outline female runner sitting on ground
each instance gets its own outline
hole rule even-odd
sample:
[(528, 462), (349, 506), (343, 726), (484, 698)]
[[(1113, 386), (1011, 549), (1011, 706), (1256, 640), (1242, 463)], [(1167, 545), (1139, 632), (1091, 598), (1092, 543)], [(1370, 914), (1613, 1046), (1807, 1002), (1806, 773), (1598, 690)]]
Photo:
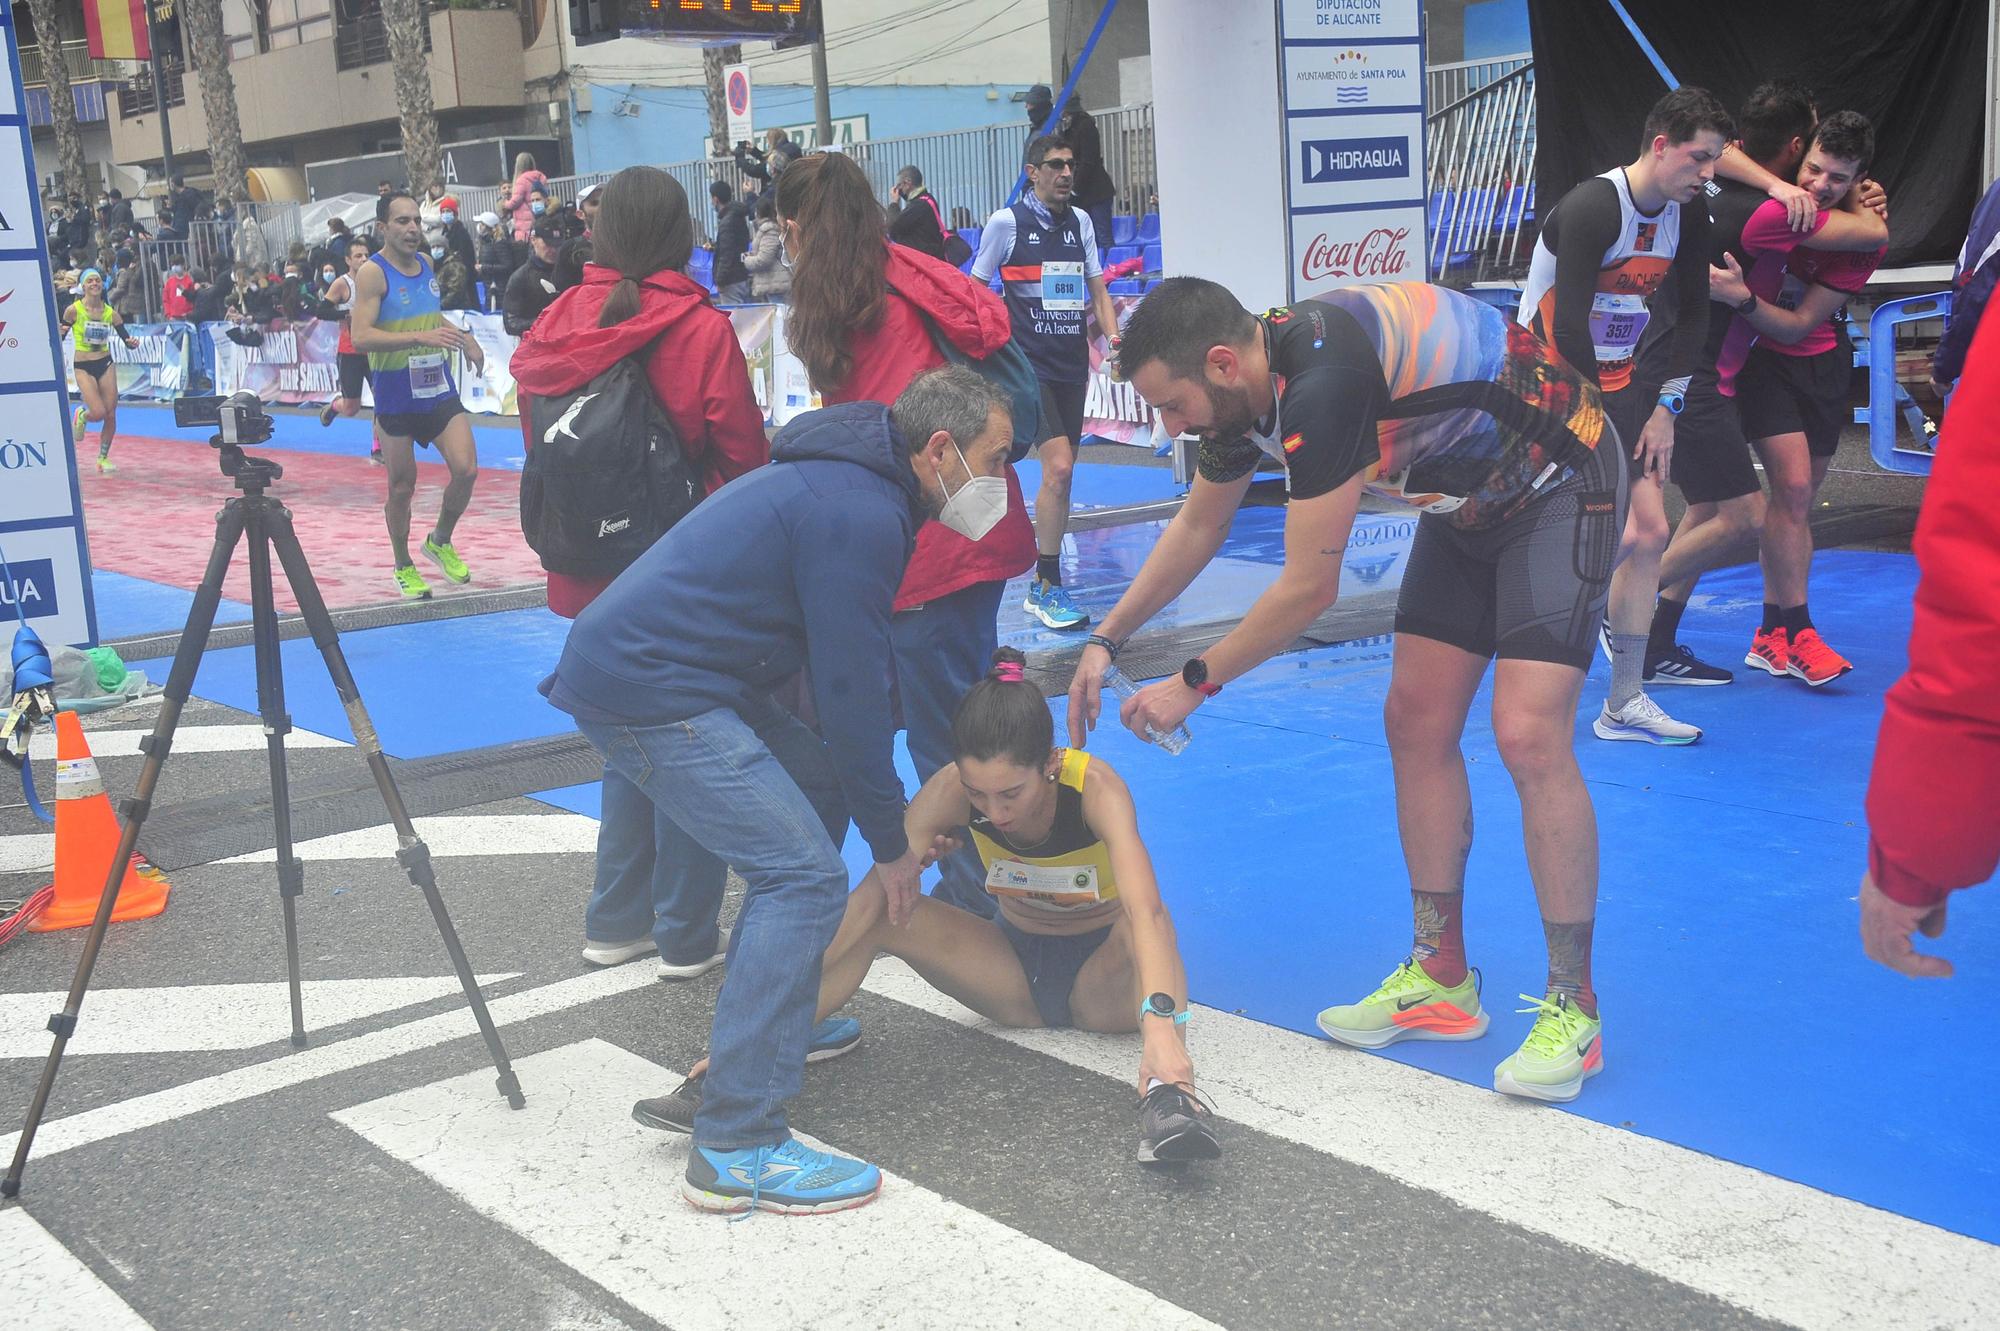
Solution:
[[(992, 672), (965, 695), (951, 725), (954, 762), (936, 772), (906, 810), (906, 829), (912, 845), (937, 847), (968, 825), (1000, 910), (993, 922), (926, 895), (891, 898), (872, 871), (852, 894), (837, 934), (823, 958), (817, 1018), (823, 1023), (858, 991), (879, 951), (901, 958), (934, 986), (1001, 1025), (1142, 1033), (1139, 1161), (1148, 1163), (1218, 1157), (1220, 1150), (1208, 1109), (1197, 1099), (1182, 1027), (1187, 1018), (1185, 976), (1172, 925), (1139, 833), (1131, 791), (1109, 765), (1079, 749), (1054, 747), (1052, 715), (1040, 690), (1023, 679), (1024, 655), (1006, 646), (995, 652)], [(635, 1104), (634, 1117), (647, 1126), (687, 1133), (699, 1103), (704, 1059), (672, 1095)], [(858, 1028), (851, 1035), (832, 1055), (858, 1043)]]

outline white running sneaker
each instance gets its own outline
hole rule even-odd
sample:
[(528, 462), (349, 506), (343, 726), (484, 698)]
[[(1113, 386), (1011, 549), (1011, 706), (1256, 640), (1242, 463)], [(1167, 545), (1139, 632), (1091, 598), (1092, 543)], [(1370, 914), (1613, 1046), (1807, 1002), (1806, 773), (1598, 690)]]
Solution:
[(1619, 711), (1614, 711), (1605, 702), (1593, 725), (1593, 731), (1600, 739), (1641, 741), (1661, 745), (1677, 746), (1691, 744), (1700, 739), (1702, 732), (1699, 728), (1670, 718), (1646, 693), (1639, 692)]
[(658, 973), (661, 980), (685, 980), (699, 977), (724, 962), (730, 942), (731, 928), (724, 926), (718, 929), (718, 937), (714, 953), (710, 956), (691, 963), (676, 965), (664, 960), (660, 962)]

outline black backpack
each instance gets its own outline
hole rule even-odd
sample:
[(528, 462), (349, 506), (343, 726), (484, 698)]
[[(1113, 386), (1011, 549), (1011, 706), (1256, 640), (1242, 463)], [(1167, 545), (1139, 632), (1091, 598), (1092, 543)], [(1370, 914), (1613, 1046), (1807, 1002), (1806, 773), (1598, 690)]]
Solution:
[(526, 395), (531, 434), (519, 492), (523, 535), (548, 572), (584, 576), (616, 575), (640, 556), (703, 498), (702, 476), (689, 464), (677, 429), (653, 393), (638, 356), (624, 358), (577, 391), (550, 396)]

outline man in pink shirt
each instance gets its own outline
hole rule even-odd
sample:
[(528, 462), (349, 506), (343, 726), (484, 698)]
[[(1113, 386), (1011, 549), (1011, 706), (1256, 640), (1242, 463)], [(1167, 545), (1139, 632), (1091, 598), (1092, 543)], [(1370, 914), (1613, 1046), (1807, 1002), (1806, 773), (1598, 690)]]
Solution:
[[(1735, 308), (1735, 317), (1717, 363), (1720, 392), (1735, 397), (1744, 427), (1765, 465), (1771, 493), (1759, 546), (1765, 581), (1763, 621), (1745, 658), (1746, 665), (1818, 687), (1850, 671), (1852, 665), (1822, 640), (1807, 610), (1807, 582), (1813, 547), (1809, 521), (1812, 502), (1829, 469), (1846, 416), (1853, 355), (1832, 318), (1849, 297), (1863, 288), (1886, 251), (1886, 228), (1844, 248), (1811, 243), (1817, 234), (1793, 232), (1780, 205), (1766, 203), (1744, 224), (1743, 249), (1750, 263), (1747, 272), (1725, 255), (1726, 269), (1714, 270), (1711, 297)], [(1799, 184), (1812, 193), (1821, 210), (1867, 217), (1854, 189), (1863, 179), (1875, 149), (1872, 128), (1864, 116), (1845, 110), (1822, 120), (1800, 167)]]

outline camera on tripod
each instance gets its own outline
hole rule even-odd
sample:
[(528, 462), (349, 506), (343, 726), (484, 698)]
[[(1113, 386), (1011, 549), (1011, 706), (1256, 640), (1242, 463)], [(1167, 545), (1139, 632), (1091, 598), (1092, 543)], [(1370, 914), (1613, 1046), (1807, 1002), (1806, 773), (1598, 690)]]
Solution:
[(175, 425), (180, 428), (215, 426), (218, 432), (210, 441), (216, 448), (260, 444), (270, 440), (275, 424), (257, 394), (247, 389), (225, 396), (185, 396), (174, 401)]

